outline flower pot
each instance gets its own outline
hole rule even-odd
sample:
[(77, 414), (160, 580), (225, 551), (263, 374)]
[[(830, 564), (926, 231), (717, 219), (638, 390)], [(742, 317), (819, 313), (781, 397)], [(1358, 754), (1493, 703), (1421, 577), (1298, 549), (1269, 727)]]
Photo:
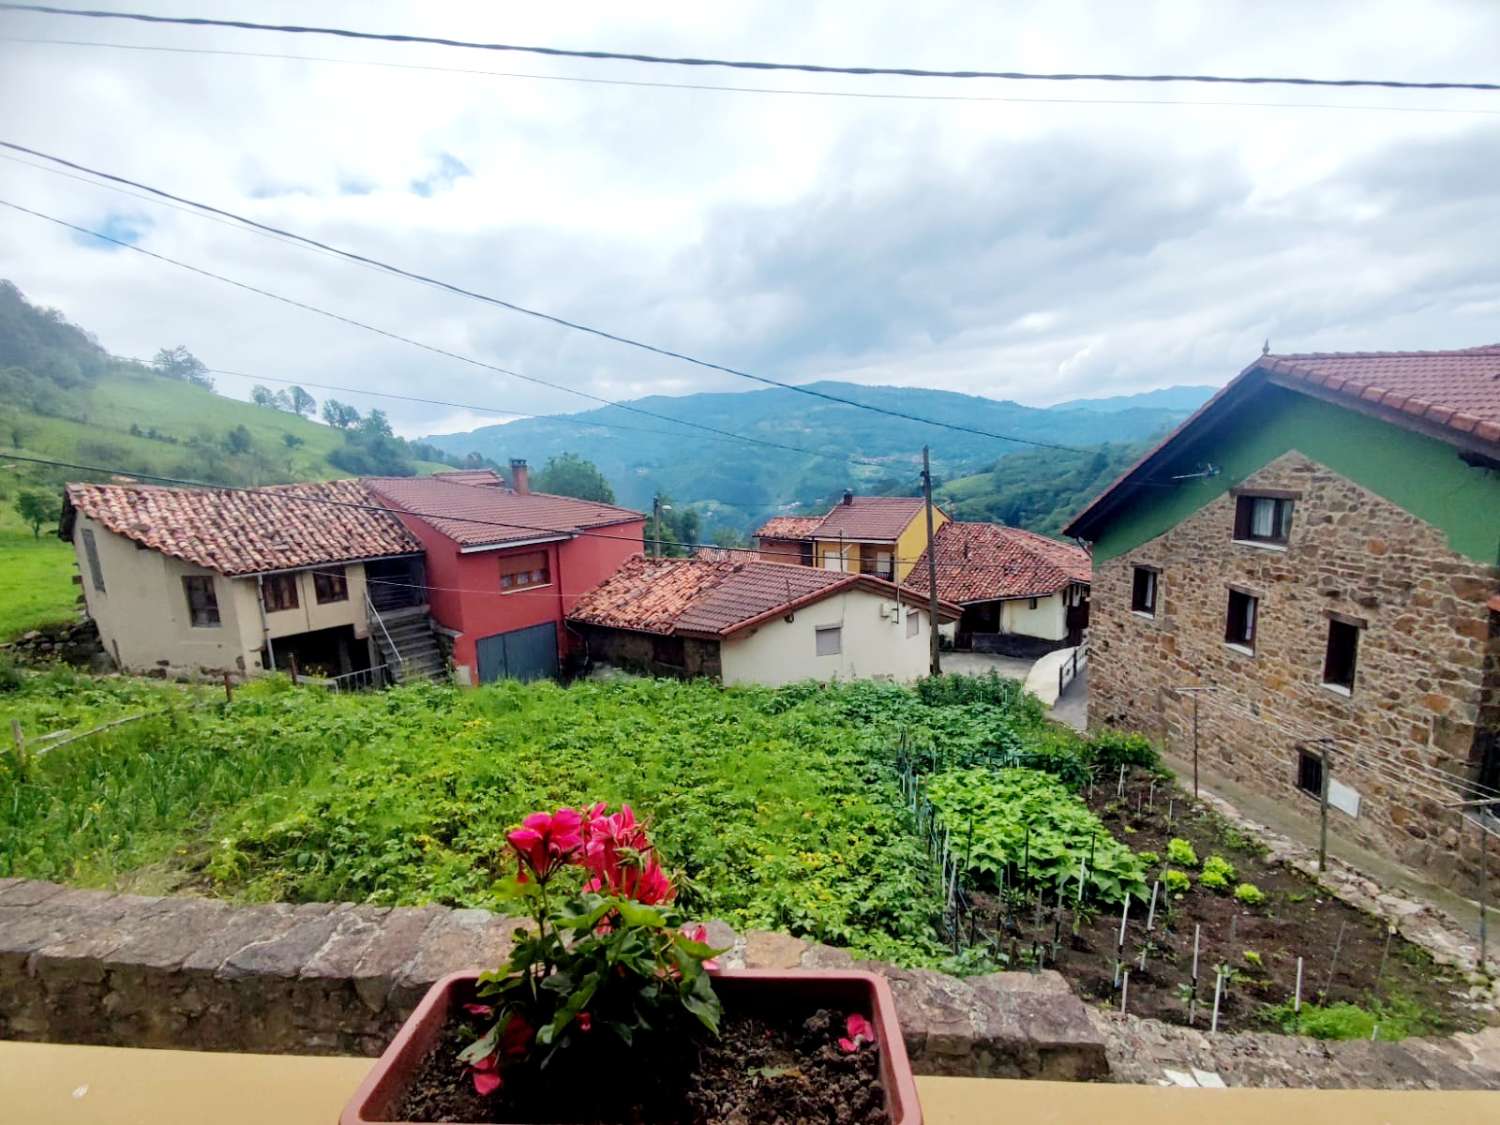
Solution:
[[(893, 998), (886, 980), (870, 972), (853, 971), (712, 970), (714, 986), (726, 1013), (774, 1014), (793, 1008), (804, 1010), (823, 1008), (864, 1015), (875, 1026), (879, 1047), (879, 1067), (885, 1107), (892, 1125), (920, 1125), (921, 1117), (914, 1080), (896, 1018)], [(411, 1078), (438, 1041), (455, 1008), (469, 992), (480, 973), (471, 970), (448, 975), (433, 985), (350, 1099), (340, 1118), (340, 1125), (398, 1122), (393, 1115)]]

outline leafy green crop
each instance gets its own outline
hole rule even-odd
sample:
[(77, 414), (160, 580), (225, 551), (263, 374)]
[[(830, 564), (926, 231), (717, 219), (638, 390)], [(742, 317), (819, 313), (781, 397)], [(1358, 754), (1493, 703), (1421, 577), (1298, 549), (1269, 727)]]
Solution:
[(1183, 838), (1173, 838), (1168, 842), (1167, 855), (1169, 861), (1183, 867), (1196, 867), (1198, 863), (1198, 858), (1191, 842)]
[(1216, 890), (1225, 890), (1235, 881), (1237, 873), (1233, 865), (1222, 856), (1215, 854), (1209, 856), (1204, 860), (1199, 881), (1200, 885), (1209, 887)]
[(1256, 885), (1250, 883), (1241, 883), (1235, 888), (1234, 898), (1244, 904), (1252, 906), (1263, 905), (1267, 897)]
[(1192, 887), (1191, 878), (1185, 872), (1175, 869), (1167, 869), (1163, 876), (1163, 880), (1169, 892), (1175, 894), (1185, 893)]
[(1013, 876), (1028, 862), (1030, 879), (1052, 885), (1076, 879), (1083, 864), (1088, 863), (1088, 887), (1105, 902), (1120, 902), (1127, 891), (1139, 899), (1147, 894), (1144, 862), (1112, 837), (1095, 815), (1056, 778), (1036, 770), (972, 768), (945, 772), (927, 782), (926, 793), (938, 812), (939, 822), (949, 829), (954, 848), (961, 856), (967, 852), (970, 873), (992, 886), (998, 885), (1001, 871), (1010, 867)]

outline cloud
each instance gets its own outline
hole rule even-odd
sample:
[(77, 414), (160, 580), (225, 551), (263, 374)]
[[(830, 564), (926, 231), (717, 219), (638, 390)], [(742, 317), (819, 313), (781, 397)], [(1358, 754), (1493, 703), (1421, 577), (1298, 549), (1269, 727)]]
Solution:
[[(0, 87), (17, 140), (490, 294), (784, 380), (835, 378), (936, 387), (1036, 403), (1230, 378), (1270, 339), (1276, 350), (1460, 346), (1493, 341), (1500, 291), (1491, 248), (1500, 244), (1500, 125), (1483, 115), (1313, 108), (1335, 104), (1494, 112), (1478, 95), (827, 80), (480, 58), (454, 50), (280, 45), (344, 63), (4, 43)], [(500, 367), (610, 398), (748, 389), (750, 383), (575, 333), (217, 223), (9, 162), (0, 162), (0, 195), (250, 284), (481, 361), (478, 367), (194, 275), (8, 212), (0, 213), (0, 274), (93, 331), (114, 351), (143, 355), (181, 341), (215, 367), (536, 413), (589, 408), (591, 401), (500, 373)], [(1075, 0), (1002, 12), (964, 5), (804, 7), (787, 3), (660, 7), (429, 11), (404, 5), (333, 3), (319, 22), (461, 36), (706, 54), (950, 66), (985, 60), (1025, 69), (1263, 71), (1427, 77), (1484, 74), (1500, 13), (1489, 5), (1373, 3), (1229, 5), (1208, 21), (1197, 3), (1165, 1), (1132, 13)], [(416, 69), (423, 66), (707, 84), (1056, 99), (1012, 102), (913, 102), (593, 85)], [(443, 431), (484, 417), (342, 393), (362, 410), (379, 405), (403, 434)], [(110, 28), (97, 39), (251, 50), (238, 32)], [(60, 37), (60, 21), (4, 12), (3, 35)], [(225, 0), (227, 15), (295, 19), (296, 5)], [(1305, 105), (1104, 104), (1109, 99)], [(254, 379), (220, 378), (221, 388), (244, 396)]]

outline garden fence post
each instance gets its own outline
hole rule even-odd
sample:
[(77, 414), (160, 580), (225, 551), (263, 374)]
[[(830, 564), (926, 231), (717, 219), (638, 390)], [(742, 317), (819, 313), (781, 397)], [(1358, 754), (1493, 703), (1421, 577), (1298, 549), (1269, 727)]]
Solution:
[(1210, 1032), (1216, 1033), (1218, 1024), (1223, 981), (1223, 969), (1221, 965), (1216, 974), (1216, 982)]
[(233, 699), (233, 688), (230, 673), (226, 670), (223, 674), (223, 682), (226, 698), (226, 703), (232, 703)]
[(1152, 932), (1154, 925), (1154, 915), (1160, 887), (1160, 880), (1156, 880), (1153, 884), (1146, 926), (1146, 933)]
[(1115, 986), (1119, 984), (1120, 973), (1123, 967), (1123, 956), (1130, 901), (1130, 894), (1126, 890), (1123, 902), (1121, 921), (1117, 946), (1117, 954), (1115, 976)]
[(291, 680), (294, 685), (298, 684), (299, 678), (298, 662), (294, 654), (289, 656), (289, 665)]
[(1195, 924), (1194, 933), (1192, 966), (1191, 973), (1191, 992), (1189, 1006), (1189, 1025), (1194, 1024), (1199, 981), (1199, 959), (1201, 928), (1201, 924)]
[(1172, 826), (1175, 802), (1175, 798), (1169, 798), (1169, 805), (1167, 817), (1167, 830), (1169, 834)]
[(1123, 798), (1124, 794), (1124, 783), (1126, 766), (1122, 763), (1119, 768), (1117, 788), (1117, 798)]
[(1123, 973), (1121, 992), (1121, 1005), (1120, 1010), (1122, 1014), (1126, 1013), (1128, 997), (1128, 985), (1130, 970), (1126, 968)]
[(1302, 987), (1303, 973), (1303, 958), (1299, 956), (1296, 963), (1296, 979), (1294, 995), (1294, 1014), (1300, 1013)]

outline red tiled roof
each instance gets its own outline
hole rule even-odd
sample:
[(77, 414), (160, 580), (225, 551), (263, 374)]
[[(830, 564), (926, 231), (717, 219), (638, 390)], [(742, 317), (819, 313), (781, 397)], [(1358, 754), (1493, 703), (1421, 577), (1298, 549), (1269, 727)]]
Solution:
[(1500, 343), (1453, 351), (1267, 354), (1253, 362), (1085, 506), (1064, 529), (1069, 534), (1088, 536), (1090, 525), (1120, 489), (1204, 418), (1222, 409), (1256, 379), (1269, 379), (1293, 389), (1315, 390), (1336, 403), (1340, 399), (1374, 408), (1379, 416), (1394, 425), (1450, 432), (1454, 440), (1466, 439), (1500, 447)]
[[(254, 491), (223, 489), (178, 488), (131, 484), (67, 484), (62, 530), (71, 537), (73, 512), (81, 512), (110, 530), (157, 551), (229, 575), (251, 574), (353, 560), (422, 552), (422, 545), (392, 514), (341, 505), (380, 505), (360, 481), (341, 480), (268, 487)], [(296, 497), (339, 503), (311, 503)]]
[[(938, 595), (945, 600), (961, 604), (1011, 598), (1048, 596), (1074, 583), (1091, 582), (1091, 559), (1082, 548), (1025, 530), (992, 523), (951, 522), (936, 530)], [(924, 597), (928, 592), (928, 554), (924, 549), (904, 585)]]
[(492, 469), (479, 469), (475, 470), (458, 470), (439, 472), (432, 474), (433, 478), (457, 483), (487, 487), (508, 487), (502, 477)]
[(720, 562), (753, 561), (759, 557), (756, 550), (748, 548), (736, 548), (709, 546), (697, 548), (693, 554), (693, 558), (702, 561)]
[[(611, 577), (581, 597), (569, 614), (569, 621), (664, 635), (676, 633), (722, 637), (846, 589), (857, 586), (895, 599), (897, 587), (868, 575), (848, 574), (807, 567), (763, 562), (717, 562), (695, 559), (652, 559), (636, 557), (629, 560)], [(946, 604), (941, 607), (941, 616), (957, 617), (958, 607)]]
[(430, 477), (378, 478), (367, 481), (370, 488), (392, 506), (407, 511), (462, 546), (482, 546), (571, 534), (583, 530), (643, 519), (643, 514), (611, 505), (540, 493), (519, 494), (493, 487), (483, 487)]
[(856, 541), (896, 541), (913, 518), (922, 513), (924, 502), (920, 497), (885, 497), (855, 496), (850, 503), (836, 504), (819, 524), (813, 534), (816, 539), (839, 538)]
[(755, 533), (756, 538), (786, 539), (791, 540), (810, 538), (824, 518), (819, 516), (804, 517), (794, 516), (779, 516), (768, 519)]

